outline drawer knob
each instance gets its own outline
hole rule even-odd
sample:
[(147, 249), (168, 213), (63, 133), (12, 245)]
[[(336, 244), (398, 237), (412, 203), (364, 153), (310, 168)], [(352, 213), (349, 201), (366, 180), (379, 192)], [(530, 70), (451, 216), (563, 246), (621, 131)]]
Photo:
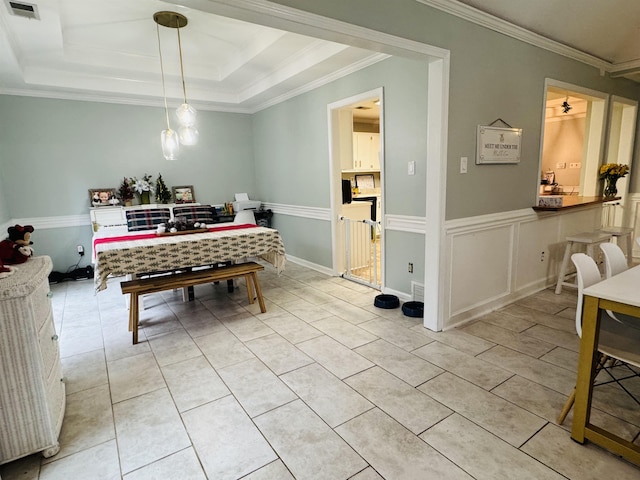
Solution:
[(53, 341), (57, 341), (59, 338), (57, 334), (54, 334), (51, 338)]
[(53, 292), (49, 291), (46, 295), (48, 298), (52, 298), (53, 296)]

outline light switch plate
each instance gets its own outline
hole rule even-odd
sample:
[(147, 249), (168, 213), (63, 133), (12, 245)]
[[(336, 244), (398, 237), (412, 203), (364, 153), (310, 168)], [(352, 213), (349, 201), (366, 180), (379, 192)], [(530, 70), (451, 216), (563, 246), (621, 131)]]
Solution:
[(415, 175), (415, 161), (409, 161), (408, 164), (408, 175)]
[(465, 174), (467, 173), (468, 157), (461, 157), (460, 160), (460, 172), (461, 174)]

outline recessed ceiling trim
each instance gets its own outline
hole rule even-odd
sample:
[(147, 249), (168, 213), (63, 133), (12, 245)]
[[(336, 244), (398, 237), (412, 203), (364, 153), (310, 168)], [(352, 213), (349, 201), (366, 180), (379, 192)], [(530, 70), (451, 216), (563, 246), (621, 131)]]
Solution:
[(500, 19), (467, 5), (454, 0), (415, 0), (419, 3), (432, 7), (507, 36), (581, 62), (607, 72), (611, 71), (613, 64), (594, 56), (542, 36), (504, 20)]

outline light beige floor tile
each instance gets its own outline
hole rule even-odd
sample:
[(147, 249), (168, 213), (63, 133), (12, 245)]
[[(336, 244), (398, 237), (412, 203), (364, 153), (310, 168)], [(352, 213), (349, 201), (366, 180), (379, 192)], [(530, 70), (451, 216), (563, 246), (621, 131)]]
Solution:
[(419, 389), (443, 404), (516, 447), (520, 446), (544, 425), (546, 421), (527, 411), (508, 402), (501, 398), (449, 373), (445, 373), (418, 387)]
[(488, 350), (497, 344), (467, 333), (457, 328), (445, 331), (436, 332), (426, 329), (422, 325), (411, 328), (411, 330), (418, 331), (432, 339), (466, 353), (474, 356)]
[(537, 358), (552, 350), (554, 345), (531, 337), (523, 333), (518, 333), (480, 321), (479, 321), (462, 328), (464, 332), (475, 335), (498, 344), (508, 347), (514, 350)]
[(170, 308), (164, 302), (160, 305), (150, 306), (145, 302), (144, 308), (141, 308), (139, 316), (139, 328), (143, 329), (147, 338), (166, 333), (182, 328), (182, 327), (176, 316)]
[(434, 340), (424, 334), (419, 330), (412, 330), (400, 327), (394, 322), (383, 318), (379, 318), (359, 324), (359, 327), (368, 331), (392, 344), (393, 344), (407, 351), (411, 351), (433, 341)]
[(124, 476), (122, 480), (206, 480), (206, 477), (195, 453), (193, 448), (189, 447), (132, 472)]
[(225, 318), (237, 315), (250, 315), (245, 308), (226, 297), (221, 298), (223, 299), (208, 299), (201, 302), (217, 319), (222, 320)]
[[(323, 333), (299, 318), (291, 314), (287, 313), (282, 315), (268, 318), (263, 322), (283, 337), (293, 344), (296, 344), (323, 335)], [(329, 317), (331, 314), (326, 312)]]
[(345, 442), (300, 400), (293, 402), (259, 416), (254, 419), (257, 426), (276, 451), (284, 463), (293, 474), (295, 478), (310, 478), (331, 480), (341, 478), (347, 478), (364, 469), (367, 465)]
[(309, 323), (315, 322), (315, 321), (332, 316), (332, 313), (323, 308), (321, 305), (315, 305), (302, 299), (287, 304), (283, 307), (285, 311), (299, 319)]
[(615, 384), (595, 386), (593, 392), (592, 406), (600, 409), (618, 418), (632, 423), (636, 425), (640, 425), (640, 409), (637, 402), (639, 400), (633, 398), (625, 392), (622, 388)]
[(371, 367), (373, 364), (363, 357), (347, 348), (338, 342), (325, 335), (297, 344), (300, 349), (333, 374), (342, 379)]
[(166, 366), (161, 369), (177, 408), (180, 413), (230, 394), (229, 390), (202, 354), (201, 356)]
[(122, 473), (125, 474), (186, 448), (190, 446), (190, 441), (185, 431), (183, 424), (167, 389), (165, 388), (115, 404), (113, 408)]
[[(515, 376), (491, 391), (493, 393), (528, 411), (533, 413), (553, 423), (557, 423), (557, 418), (569, 397), (553, 390), (521, 377)], [(640, 427), (635, 426), (592, 407), (591, 416), (591, 422), (621, 437), (630, 441), (639, 433)], [(570, 410), (562, 425), (565, 430), (571, 430), (573, 410)]]
[(560, 346), (567, 349), (575, 352), (579, 352), (580, 340), (576, 332), (567, 332), (543, 325), (536, 325), (524, 332), (525, 334), (554, 345)]
[(350, 478), (350, 480), (384, 480), (372, 467), (368, 467), (361, 472)]
[(111, 325), (103, 328), (103, 332), (105, 356), (107, 361), (113, 361), (137, 355), (146, 352), (150, 352), (151, 350), (143, 330), (139, 330), (139, 343), (133, 345), (132, 333), (127, 330), (126, 315), (121, 325)]
[(185, 412), (182, 416), (184, 423), (208, 478), (217, 480), (236, 479), (254, 471), (276, 460), (277, 456), (240, 406), (231, 395)]
[(570, 439), (570, 434), (558, 426), (548, 424), (521, 448), (526, 453), (570, 479), (575, 480), (599, 480), (606, 479), (627, 480), (638, 479), (640, 475), (640, 468), (629, 464), (597, 446), (588, 442), (583, 446)]
[(377, 341), (358, 348), (354, 351), (397, 377), (413, 386), (416, 386), (442, 373), (444, 371), (436, 366), (417, 356), (410, 353), (383, 340)]
[[(558, 315), (547, 313), (527, 307), (518, 303), (515, 303), (498, 310), (500, 312), (519, 317), (537, 324), (542, 324), (557, 329), (572, 333), (575, 332), (575, 309), (573, 316), (568, 317), (562, 312), (566, 312), (567, 308), (562, 309)], [(570, 308), (575, 308), (575, 303), (574, 306)]]
[(344, 301), (337, 300), (331, 303), (323, 305), (323, 308), (334, 315), (343, 319), (355, 325), (378, 317), (376, 314), (368, 311)]
[(299, 287), (295, 287), (291, 289), (291, 292), (297, 296), (304, 299), (305, 301), (314, 305), (320, 305), (324, 304), (329, 303), (335, 300), (335, 297), (303, 284)]
[(183, 329), (178, 329), (171, 332), (149, 338), (149, 343), (159, 366), (163, 366), (200, 356), (201, 352), (188, 333)]
[(540, 360), (547, 362), (559, 367), (564, 368), (573, 373), (577, 372), (579, 353), (561, 347), (557, 347), (541, 357)]
[(439, 403), (427, 395), (378, 367), (374, 367), (346, 379), (345, 382), (390, 416), (417, 435), (453, 413), (450, 409)]
[(192, 338), (198, 337), (218, 332), (222, 330), (226, 330), (226, 327), (208, 310), (203, 307), (195, 312), (183, 313), (177, 313), (179, 321)]
[(108, 480), (118, 480), (121, 478), (118, 458), (118, 452), (115, 440), (109, 441), (42, 466), (39, 478), (41, 480), (64, 480), (77, 479)]
[(284, 464), (279, 459), (259, 469), (243, 478), (243, 480), (295, 480)]
[(454, 414), (422, 434), (421, 438), (438, 451), (475, 478), (479, 480), (510, 480), (514, 479), (523, 480), (560, 480), (564, 477), (512, 446), (466, 419), (457, 414)]
[(481, 317), (480, 319), (484, 322), (509, 330), (516, 332), (521, 332), (535, 325), (533, 321), (511, 315), (506, 314), (499, 311), (495, 311)]
[(240, 341), (245, 342), (268, 335), (272, 334), (275, 332), (260, 320), (247, 312), (246, 314), (235, 315), (222, 318), (221, 321)]
[(100, 349), (89, 352), (73, 356), (63, 358), (61, 361), (65, 382), (65, 390), (67, 395), (108, 383), (108, 379), (106, 365), (104, 350)]
[(226, 366), (235, 364), (254, 357), (253, 353), (240, 341), (231, 333), (227, 329), (213, 334), (195, 338), (194, 340), (214, 368), (222, 368)]
[(132, 357), (128, 357), (113, 361), (107, 362), (108, 373), (111, 390), (112, 400), (112, 404), (165, 387), (166, 385), (154, 356), (152, 353), (143, 353)]
[(246, 342), (246, 346), (277, 375), (279, 375), (314, 362), (313, 360), (285, 339), (279, 335), (273, 334), (252, 341)]
[(67, 396), (65, 414), (59, 440), (61, 449), (57, 455), (43, 460), (43, 463), (53, 462), (61, 458), (100, 444), (115, 438), (112, 409), (108, 385), (104, 384), (87, 390), (81, 391)]
[(301, 299), (301, 297), (294, 294), (281, 287), (276, 287), (274, 288), (263, 288), (263, 296), (267, 299), (276, 304), (284, 308), (287, 303), (291, 303), (297, 301)]
[(445, 370), (446, 370), (487, 390), (491, 389), (513, 376), (511, 372), (438, 342), (434, 342), (413, 351), (414, 354)]
[(410, 480), (427, 478), (442, 479), (471, 479), (471, 477), (453, 463), (436, 451), (379, 409), (374, 409), (340, 426), (336, 430), (383, 478), (392, 479), (405, 479)]
[(104, 347), (102, 333), (100, 326), (75, 326), (67, 328), (63, 325), (62, 329), (59, 330), (60, 346), (60, 356), (63, 358), (93, 351)]
[(343, 382), (319, 365), (314, 363), (281, 376), (282, 380), (318, 415), (330, 426), (334, 427), (372, 408), (371, 403)]
[(314, 322), (313, 326), (347, 347), (351, 349), (361, 346), (376, 340), (378, 337), (363, 329), (335, 316), (331, 316)]
[(555, 366), (543, 361), (501, 346), (497, 346), (492, 349), (479, 355), (478, 358), (494, 364), (503, 368), (511, 371), (523, 377), (567, 395), (572, 391), (575, 385), (576, 375), (563, 368)]
[(552, 289), (546, 289), (524, 298), (516, 302), (517, 304), (529, 307), (529, 308), (552, 314), (555, 314), (567, 307), (573, 307), (576, 305), (577, 291), (575, 288), (563, 288), (562, 294), (556, 295)]
[(259, 359), (255, 358), (243, 362), (219, 369), (218, 373), (250, 417), (254, 417), (298, 398), (270, 369), (268, 369)]

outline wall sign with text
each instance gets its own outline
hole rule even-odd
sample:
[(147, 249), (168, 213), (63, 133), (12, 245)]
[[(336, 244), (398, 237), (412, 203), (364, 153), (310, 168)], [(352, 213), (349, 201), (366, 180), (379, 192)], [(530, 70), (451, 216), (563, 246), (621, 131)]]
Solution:
[(522, 129), (514, 128), (504, 128), (478, 125), (477, 130), (477, 145), (476, 164), (506, 164), (519, 163), (521, 155), (521, 147)]

